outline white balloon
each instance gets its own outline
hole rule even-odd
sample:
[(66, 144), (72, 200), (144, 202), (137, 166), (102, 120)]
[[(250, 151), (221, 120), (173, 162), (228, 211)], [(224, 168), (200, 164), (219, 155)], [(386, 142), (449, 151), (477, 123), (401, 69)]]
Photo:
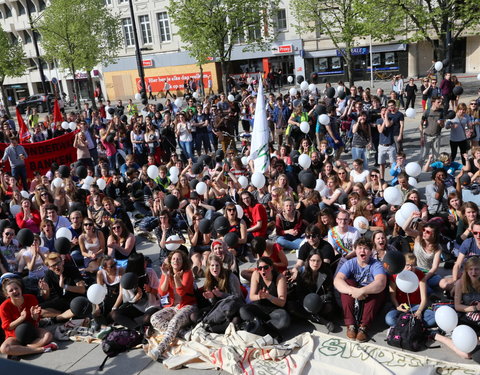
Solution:
[(192, 94), (193, 98), (198, 99), (199, 97), (199, 93), (197, 92), (195, 92)]
[(319, 120), (317, 120), (321, 123), (319, 124), (325, 125), (329, 125), (330, 121), (330, 117), (329, 116), (325, 114), (321, 114), (319, 117)]
[(247, 177), (243, 176), (241, 176), (238, 178), (238, 182), (243, 189), (245, 189), (248, 185), (248, 181)]
[(65, 121), (61, 124), (62, 129), (67, 130), (69, 129), (69, 123)]
[(308, 90), (311, 92), (315, 92), (316, 90), (316, 85), (312, 83), (308, 86)]
[[(165, 245), (167, 249), (167, 250), (172, 251), (176, 250), (182, 245), (179, 243), (170, 243)], [(177, 235), (173, 235), (167, 238), (167, 242), (172, 241), (176, 241), (180, 240), (180, 237)]]
[(150, 165), (147, 169), (147, 174), (151, 179), (155, 179), (157, 178), (159, 174), (158, 167), (154, 165)]
[(57, 188), (60, 188), (63, 182), (63, 180), (59, 177), (55, 178), (52, 182), (53, 186)]
[(21, 213), (21, 206), (19, 205), (13, 205), (10, 207), (10, 211), (13, 216), (16, 216), (20, 211)]
[(480, 72), (477, 76), (477, 80), (480, 80)]
[(135, 96), (135, 100), (140, 101), (141, 99), (141, 94), (140, 93), (136, 93)]
[(265, 177), (262, 173), (258, 172), (255, 172), (252, 176), (251, 180), (253, 187), (254, 185), (257, 189), (261, 189), (265, 185), (266, 179), (265, 181)]
[(474, 330), (470, 327), (466, 325), (459, 325), (453, 330), (452, 335), (452, 340), (455, 346), (460, 350), (465, 353), (470, 353), (476, 348), (477, 344), (477, 336)]
[(297, 93), (297, 89), (293, 87), (291, 88), (290, 88), (289, 92), (290, 96), (294, 97), (294, 95), (295, 97)]
[(395, 220), (396, 224), (400, 226), (401, 228), (404, 225), (406, 220), (404, 218), (401, 211), (399, 209), (395, 214)]
[(368, 220), (364, 217), (363, 216), (359, 216), (354, 219), (353, 226), (362, 234), (366, 233), (367, 232), (369, 228), (369, 224)]
[(244, 214), (244, 210), (243, 209), (240, 205), (236, 205), (237, 216), (240, 220), (242, 218)]
[(201, 181), (202, 182), (198, 182), (195, 189), (198, 194), (201, 195), (205, 194), (207, 190), (207, 186), (205, 182)]
[(309, 85), (307, 81), (303, 81), (300, 85), (301, 90), (304, 91), (308, 90), (309, 89)]
[(441, 61), (437, 61), (434, 66), (435, 68), (435, 70), (440, 71), (443, 69), (443, 63)]
[(311, 165), (311, 159), (308, 154), (301, 154), (298, 159), (298, 164), (304, 169), (308, 169)]
[(318, 180), (317, 178), (315, 190), (319, 192), (323, 191), (325, 187), (325, 183), (322, 178), (321, 180), (320, 177)]
[(233, 102), (235, 99), (233, 95), (231, 93), (227, 98), (229, 102)]
[(345, 90), (344, 86), (337, 86), (336, 91), (338, 94), (339, 94), (345, 91)]
[(416, 179), (413, 177), (409, 177), (408, 180), (408, 184), (416, 188), (418, 187), (418, 183), (417, 179)]
[(406, 165), (405, 170), (408, 175), (412, 177), (417, 177), (421, 174), (422, 170), (421, 166), (416, 162), (411, 162)]
[(179, 178), (179, 176), (177, 175), (171, 175), (170, 178), (170, 180), (172, 184), (176, 184), (178, 182)]
[(103, 285), (97, 284), (93, 284), (88, 288), (87, 293), (87, 297), (90, 302), (97, 305), (103, 302), (107, 293), (107, 289)]
[(396, 284), (399, 289), (405, 293), (409, 294), (415, 292), (418, 288), (419, 284), (419, 280), (416, 274), (413, 272), (409, 270), (404, 270), (398, 274), (396, 278)]
[(294, 79), (293, 76), (288, 76), (287, 81), (290, 83), (292, 83)]
[(27, 191), (23, 190), (21, 192), (22, 197), (27, 199), (31, 196), (30, 195)]
[(392, 205), (401, 205), (403, 200), (403, 197), (401, 191), (395, 187), (387, 187), (384, 192), (384, 198), (386, 202)]
[(435, 321), (439, 328), (443, 330), (448, 333), (454, 330), (458, 323), (458, 316), (456, 311), (452, 308), (448, 306), (442, 306), (435, 311)]
[(306, 134), (309, 132), (310, 128), (310, 126), (308, 122), (304, 121), (305, 122), (301, 122), (300, 127), (301, 131)]
[(70, 122), (69, 124), (69, 128), (71, 131), (75, 131), (77, 128), (77, 124), (74, 122)]
[(70, 242), (72, 239), (72, 233), (68, 228), (64, 227), (57, 229), (55, 236), (56, 239), (63, 237), (67, 238)]
[(87, 176), (84, 180), (84, 184), (88, 186), (89, 186), (94, 182), (94, 178), (91, 176)]
[(248, 158), (247, 156), (243, 156), (241, 159), (241, 161), (244, 166), (248, 165)]
[(103, 178), (99, 178), (98, 180), (97, 178), (96, 184), (98, 185), (99, 189), (103, 191), (106, 187), (106, 182)]
[(409, 118), (415, 118), (416, 112), (414, 108), (408, 108), (406, 111), (406, 116)]
[(81, 189), (88, 190), (89, 190), (89, 185), (88, 185), (84, 183), (83, 185), (82, 183)]
[(401, 212), (401, 216), (403, 217), (405, 221), (409, 219), (411, 215), (415, 212), (419, 212), (419, 208), (413, 203), (411, 202), (407, 202), (403, 204), (399, 211)]
[(179, 108), (181, 108), (183, 104), (183, 100), (181, 98), (177, 98), (174, 103), (176, 107), (177, 106)]
[(180, 172), (178, 168), (179, 167), (173, 166), (172, 167), (171, 166), (169, 170), (170, 176), (176, 175), (177, 176), (178, 176)]

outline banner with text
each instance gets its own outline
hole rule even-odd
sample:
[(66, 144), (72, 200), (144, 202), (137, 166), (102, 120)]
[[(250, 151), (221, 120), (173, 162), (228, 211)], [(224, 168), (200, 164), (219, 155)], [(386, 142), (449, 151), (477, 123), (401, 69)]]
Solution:
[[(77, 160), (76, 148), (73, 146), (73, 142), (76, 132), (72, 132), (46, 141), (33, 143), (23, 143), (22, 145), (25, 149), (28, 156), (25, 160), (28, 178), (33, 178), (33, 172), (38, 171), (43, 175), (49, 170), (54, 162), (60, 165), (69, 165)], [(5, 149), (10, 145), (5, 143), (0, 143), (0, 154), (3, 156)], [(9, 165), (8, 161), (5, 161), (5, 165), (9, 170)]]
[[(153, 92), (157, 92), (164, 91), (165, 81), (170, 85), (170, 90), (183, 90), (185, 81), (188, 83), (188, 80), (191, 78), (197, 81), (197, 88), (198, 86), (198, 82), (200, 79), (200, 73), (180, 73), (182, 74), (166, 75), (149, 77), (145, 77), (145, 81), (146, 85), (150, 84)], [(208, 81), (211, 77), (211, 72), (203, 72), (203, 77), (204, 87), (208, 87)], [(137, 87), (139, 87), (140, 79), (136, 78)]]

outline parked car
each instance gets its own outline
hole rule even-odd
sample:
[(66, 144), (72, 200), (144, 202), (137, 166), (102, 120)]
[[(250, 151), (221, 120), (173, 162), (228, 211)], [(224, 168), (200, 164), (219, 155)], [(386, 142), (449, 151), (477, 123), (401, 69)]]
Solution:
[[(52, 94), (36, 94), (18, 101), (17, 106), (22, 114), (26, 112), (27, 107), (37, 108), (38, 113), (42, 113), (48, 111), (48, 110), (53, 111), (54, 100), (55, 96)], [(59, 104), (61, 110), (64, 106), (63, 100), (59, 99)]]

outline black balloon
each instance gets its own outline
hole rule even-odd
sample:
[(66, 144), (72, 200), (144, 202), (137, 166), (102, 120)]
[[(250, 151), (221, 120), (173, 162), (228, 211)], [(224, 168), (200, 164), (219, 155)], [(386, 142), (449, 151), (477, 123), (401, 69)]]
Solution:
[(138, 275), (133, 272), (128, 272), (121, 277), (120, 285), (121, 285), (123, 289), (133, 289), (137, 288), (138, 284)]
[(206, 154), (207, 155), (202, 155), (204, 156), (203, 161), (203, 163), (207, 166), (211, 163), (212, 159), (212, 157), (210, 155)]
[(299, 151), (297, 150), (293, 150), (292, 152), (291, 150), (290, 157), (293, 164), (297, 164), (298, 163), (298, 159), (300, 155)]
[(224, 242), (226, 243), (228, 247), (233, 247), (237, 246), (239, 239), (238, 234), (234, 232), (228, 232), (224, 237)]
[(61, 165), (58, 170), (62, 178), (68, 178), (70, 175), (70, 169), (69, 167), (65, 165)]
[(316, 185), (316, 179), (314, 174), (309, 172), (307, 172), (302, 175), (300, 179), (301, 183), (306, 187), (310, 189), (314, 189)]
[(114, 134), (110, 134), (106, 137), (106, 141), (109, 143), (113, 143), (115, 139), (114, 140), (115, 136)]
[(450, 119), (448, 120), (454, 119), (456, 115), (455, 111), (451, 110), (449, 110), (446, 115), (446, 119)]
[(242, 101), (242, 96), (241, 94), (237, 94), (235, 97), (235, 101), (240, 102)]
[(339, 98), (343, 100), (343, 98), (344, 100), (346, 96), (346, 92), (345, 91), (341, 91), (338, 95)]
[(212, 226), (211, 220), (204, 218), (199, 223), (199, 229), (200, 233), (204, 234), (209, 233), (211, 232)]
[(121, 122), (126, 123), (128, 122), (128, 118), (127, 115), (122, 115), (120, 118)]
[(464, 90), (463, 91), (463, 87), (459, 86), (455, 86), (453, 90), (453, 94), (457, 96), (458, 96), (462, 95)]
[(34, 236), (33, 232), (30, 229), (26, 228), (22, 228), (24, 229), (20, 229), (16, 236), (16, 237), (18, 241), (22, 247), (26, 247), (32, 245), (34, 241)]
[(162, 103), (157, 103), (156, 108), (156, 110), (160, 112), (163, 111), (164, 107)]
[(301, 84), (304, 80), (304, 76), (302, 75), (298, 75), (296, 78), (298, 84)]
[(83, 179), (87, 177), (88, 172), (87, 168), (81, 165), (77, 167), (75, 171), (76, 171), (76, 175), (81, 179)]
[(29, 322), (24, 322), (20, 324), (15, 328), (15, 335), (16, 339), (20, 342), (21, 345), (27, 345), (31, 343), (37, 338), (36, 331), (36, 330), (33, 324)]
[(386, 271), (387, 271), (391, 274), (396, 274), (400, 273), (404, 269), (406, 262), (404, 255), (404, 254), (396, 250), (389, 250), (391, 251), (387, 251), (383, 259), (383, 265)]
[(11, 222), (7, 219), (4, 219), (0, 220), (0, 233), (3, 233), (4, 229), (6, 228), (4, 227), (10, 226)]
[(228, 220), (225, 216), (219, 216), (214, 222), (214, 228), (215, 230), (218, 234), (223, 236), (223, 235), (227, 234), (230, 229), (230, 224)]
[(336, 92), (334, 88), (333, 87), (329, 87), (326, 93), (326, 94), (328, 98), (334, 98)]
[(91, 308), (92, 310), (91, 304), (86, 297), (82, 296), (78, 296), (71, 300), (70, 305), (70, 309), (77, 318), (83, 318), (88, 317), (91, 313)]
[(318, 215), (320, 211), (320, 209), (318, 205), (308, 205), (303, 212), (303, 219), (307, 221), (308, 223), (312, 224), (317, 223), (318, 217)]
[(70, 254), (71, 244), (70, 240), (67, 240), (69, 239), (65, 237), (61, 237), (56, 239), (55, 238), (54, 244), (55, 250), (60, 254)]
[(278, 308), (273, 311), (268, 315), (270, 315), (270, 319), (267, 324), (270, 324), (277, 329), (282, 329), (289, 326), (290, 324), (290, 316), (288, 312), (284, 309)]
[(166, 207), (172, 210), (178, 209), (179, 205), (179, 201), (177, 197), (171, 194), (169, 195), (167, 195), (164, 200), (164, 203)]
[(189, 182), (189, 186), (191, 190), (195, 190), (196, 186), (199, 182), (197, 179), (193, 179)]
[(318, 74), (314, 72), (315, 73), (311, 73), (310, 79), (313, 84), (317, 84), (318, 82)]
[(315, 293), (311, 293), (307, 295), (306, 295), (303, 301), (303, 306), (306, 311), (312, 314), (316, 314), (321, 310), (322, 306), (322, 301), (319, 295)]
[(197, 175), (201, 173), (202, 173), (203, 169), (203, 163), (201, 162), (197, 162), (192, 165), (192, 170), (193, 174)]
[(115, 113), (115, 109), (113, 108), (109, 108), (108, 111), (109, 114), (112, 115)]
[(217, 153), (215, 153), (217, 162), (221, 162), (225, 158), (225, 154), (224, 154), (223, 150), (220, 149), (215, 152)]
[(143, 105), (147, 105), (148, 103), (148, 99), (142, 99), (142, 103)]

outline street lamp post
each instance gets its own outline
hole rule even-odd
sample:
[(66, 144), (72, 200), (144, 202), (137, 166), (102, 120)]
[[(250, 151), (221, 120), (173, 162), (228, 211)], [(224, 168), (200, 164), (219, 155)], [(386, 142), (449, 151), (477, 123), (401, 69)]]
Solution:
[[(39, 71), (42, 85), (42, 89), (45, 95), (46, 94), (48, 93), (45, 76), (43, 68), (39, 50), (37, 38), (35, 30), (33, 24), (33, 20), (32, 20), (30, 8), (28, 2), (26, 8), (27, 9), (27, 13), (29, 20), (30, 27), (32, 31), (34, 48), (35, 48), (35, 53), (38, 60), (39, 66)], [(48, 109), (50, 113), (50, 109), (48, 108)]]
[(146, 98), (146, 92), (145, 77), (142, 59), (142, 54), (140, 49), (137, 31), (133, 5), (133, 0), (129, 0), (130, 15), (131, 17), (133, 31), (135, 46), (136, 57), (137, 63), (137, 68), (140, 80), (142, 100)]

